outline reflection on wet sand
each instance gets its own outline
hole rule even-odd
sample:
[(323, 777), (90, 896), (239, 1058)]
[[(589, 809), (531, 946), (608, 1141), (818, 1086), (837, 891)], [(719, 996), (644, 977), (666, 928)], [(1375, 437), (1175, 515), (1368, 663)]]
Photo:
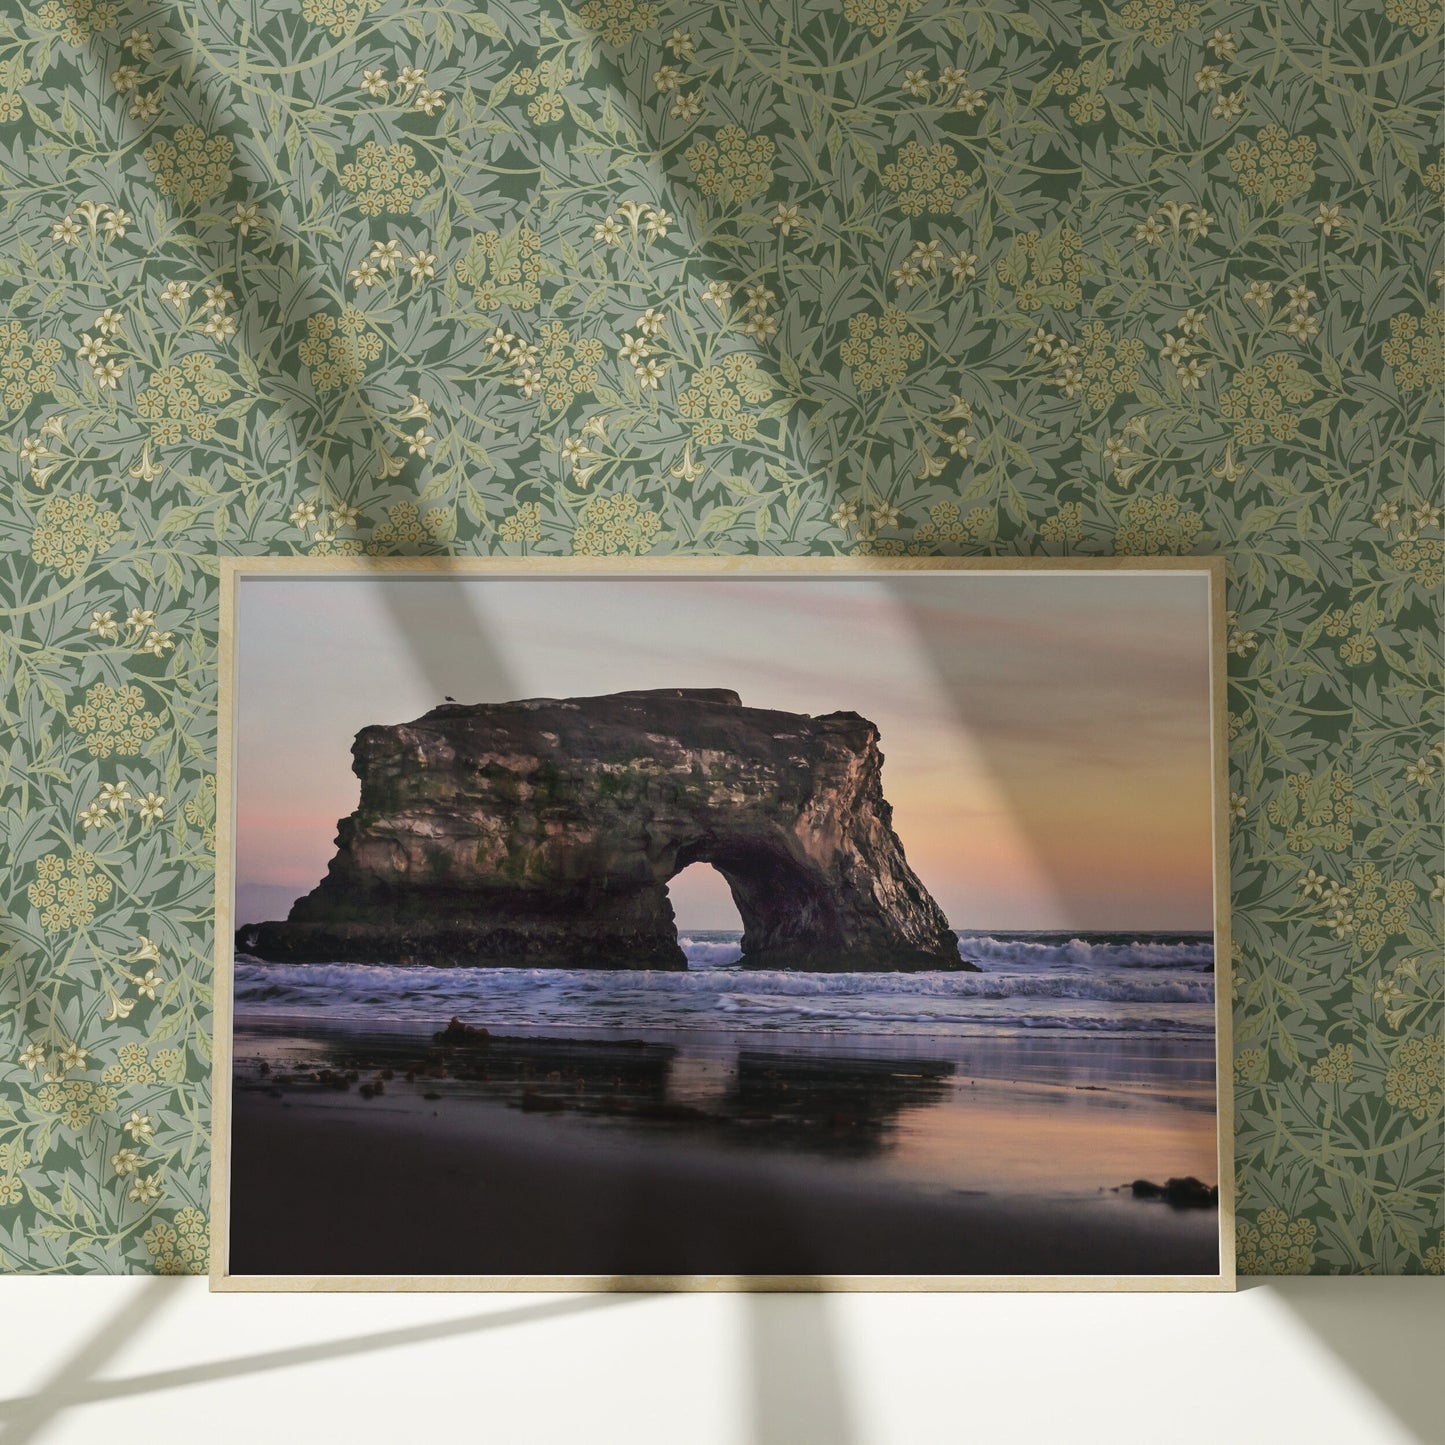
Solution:
[(306, 1041), (273, 1039), (258, 1053), (236, 1058), (237, 1090), (264, 1090), (274, 1095), (355, 1090), (365, 1100), (391, 1095), (432, 1102), (461, 1096), (486, 1098), (529, 1113), (568, 1114), (613, 1119), (645, 1128), (695, 1131), (715, 1140), (859, 1159), (877, 1155), (892, 1147), (902, 1111), (940, 1104), (947, 1099), (955, 1065), (945, 1060), (696, 1048), (631, 1039), (570, 1039), (477, 1034), (473, 1039), (418, 1050), (414, 1041), (385, 1036)]
[(1210, 1096), (1210, 1060), (1182, 1041), (1111, 1041), (1112, 1070), (1084, 1042), (1028, 1040), (1024, 1049), (934, 1038), (833, 1038), (701, 1032), (572, 1037), (426, 1028), (271, 1020), (237, 1029), (233, 1107), (230, 1264), (237, 1273), (371, 1273), (1208, 1273), (1217, 1269), (1217, 1210), (1174, 1208), (1131, 1191), (1133, 1179), (1214, 1178), (1212, 1117), (1195, 1103)]
[(892, 1146), (899, 1117), (905, 1109), (941, 1104), (947, 1099), (954, 1064), (939, 1060), (882, 1058), (817, 1054), (798, 1056), (743, 1050), (738, 1055), (735, 1087), (727, 1100), (733, 1111), (731, 1116), (751, 1142), (857, 1157), (878, 1154)]

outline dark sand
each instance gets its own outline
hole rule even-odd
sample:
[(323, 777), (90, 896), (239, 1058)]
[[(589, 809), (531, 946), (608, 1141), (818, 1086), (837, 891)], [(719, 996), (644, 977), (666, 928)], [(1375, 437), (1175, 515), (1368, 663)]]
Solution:
[(728, 1146), (679, 1132), (559, 1114), (529, 1113), (490, 1099), (444, 1097), (430, 1102), (399, 1080), (381, 1096), (239, 1087), (233, 1105), (229, 1269), (232, 1274), (752, 1275), (899, 1274), (1218, 1274), (1217, 1212), (1178, 1210), (1107, 1191), (1051, 1198), (1016, 1197), (926, 1186), (843, 1162)]

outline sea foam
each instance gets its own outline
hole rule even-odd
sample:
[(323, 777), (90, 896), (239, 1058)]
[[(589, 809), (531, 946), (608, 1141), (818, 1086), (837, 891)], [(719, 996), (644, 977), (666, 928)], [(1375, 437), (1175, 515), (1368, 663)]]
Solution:
[(611, 1028), (959, 1035), (1058, 1030), (1098, 1033), (1202, 1033), (1213, 1029), (1212, 945), (1207, 935), (961, 934), (961, 954), (977, 962), (983, 972), (837, 973), (742, 969), (739, 934), (690, 930), (679, 937), (690, 966), (685, 972), (413, 967), (348, 964), (273, 964), (237, 956), (234, 997), (238, 1014), (261, 1017), (306, 1016), (429, 1022), (457, 1015), (498, 1027)]

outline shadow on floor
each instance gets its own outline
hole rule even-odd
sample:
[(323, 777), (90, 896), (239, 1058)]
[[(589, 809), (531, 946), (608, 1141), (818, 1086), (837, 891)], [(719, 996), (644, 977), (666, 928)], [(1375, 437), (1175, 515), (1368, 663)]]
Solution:
[(852, 1421), (832, 1324), (833, 1302), (827, 1294), (755, 1295), (747, 1296), (743, 1318), (751, 1400), (749, 1445), (857, 1445), (859, 1438)]
[[(176, 1298), (186, 1282), (156, 1277), (121, 1310), (110, 1314), (37, 1390), (27, 1395), (0, 1400), (0, 1441), (5, 1445), (31, 1445), (69, 1409), (233, 1378), (249, 1376), (518, 1325), (532, 1324), (646, 1299), (651, 1296), (598, 1293), (544, 1301), (433, 1322), (114, 1379), (98, 1379), (98, 1374), (123, 1346), (131, 1345)], [(754, 1294), (741, 1296), (751, 1410), (750, 1445), (856, 1445), (858, 1437), (850, 1419), (831, 1322), (832, 1302), (826, 1294)]]
[(29, 1445), (65, 1410), (98, 1402), (159, 1392), (219, 1379), (241, 1377), (516, 1325), (534, 1323), (637, 1301), (648, 1296), (613, 1294), (574, 1296), (469, 1315), (462, 1318), (422, 1324), (110, 1380), (94, 1378), (121, 1347), (132, 1344), (163, 1307), (173, 1299), (182, 1282), (155, 1277), (136, 1301), (110, 1317), (33, 1394), (0, 1400), (0, 1445)]
[(1266, 1290), (1312, 1335), (1338, 1358), (1342, 1369), (1354, 1377), (1423, 1445), (1445, 1445), (1445, 1288), (1438, 1279), (1373, 1277), (1369, 1278), (1296, 1278), (1240, 1279), (1240, 1290)]
[(154, 1321), (154, 1318), (176, 1298), (176, 1282), (155, 1276), (122, 1309), (111, 1312), (61, 1364), (32, 1395), (0, 1401), (0, 1441), (5, 1445), (24, 1445), (38, 1436), (62, 1412), (73, 1403), (73, 1392), (91, 1380), (123, 1348)]

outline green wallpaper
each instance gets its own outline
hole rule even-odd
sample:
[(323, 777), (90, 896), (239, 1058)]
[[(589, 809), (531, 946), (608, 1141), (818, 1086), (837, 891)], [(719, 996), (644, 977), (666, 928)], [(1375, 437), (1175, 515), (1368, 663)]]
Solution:
[(1228, 557), (1240, 1261), (1244, 1272), (1442, 1271), (1441, 398), (1445, 367), (1441, 240), (1441, 0), (977, 4), (964, 0), (586, 0), (574, 11), (544, 0), (195, 0), (7, 2), (0, 13), (0, 258), (4, 497), (0, 501), (0, 805), (8, 854), (0, 938), (0, 1255), (11, 1270), (196, 1271), (206, 1256), (217, 553), (1218, 553)]

